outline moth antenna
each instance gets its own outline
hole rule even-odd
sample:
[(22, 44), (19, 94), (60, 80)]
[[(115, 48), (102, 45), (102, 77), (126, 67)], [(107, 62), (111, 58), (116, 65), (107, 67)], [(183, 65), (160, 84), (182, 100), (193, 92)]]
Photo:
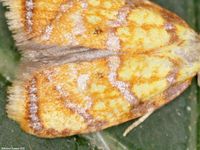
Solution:
[(154, 109), (150, 109), (145, 115), (141, 117), (127, 128), (124, 132), (123, 135), (124, 137), (128, 135), (127, 134), (131, 133), (129, 132), (131, 131), (136, 127), (145, 121), (155, 110)]

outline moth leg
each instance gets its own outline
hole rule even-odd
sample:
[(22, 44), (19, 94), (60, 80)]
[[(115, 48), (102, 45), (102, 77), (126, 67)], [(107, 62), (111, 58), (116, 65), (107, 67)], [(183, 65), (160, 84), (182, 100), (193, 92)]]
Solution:
[(145, 115), (141, 117), (136, 121), (132, 124), (124, 131), (123, 136), (127, 136), (128, 133), (136, 127), (145, 121), (154, 111), (154, 109), (150, 109)]
[(198, 86), (200, 86), (200, 72), (198, 72), (197, 76)]

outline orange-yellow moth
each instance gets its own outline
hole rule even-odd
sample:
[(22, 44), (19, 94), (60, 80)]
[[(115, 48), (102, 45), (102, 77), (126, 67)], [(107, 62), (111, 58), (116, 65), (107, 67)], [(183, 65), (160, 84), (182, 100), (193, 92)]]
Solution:
[(199, 35), (192, 30), (184, 21), (174, 14), (147, 0), (3, 0), (3, 4), (11, 9), (7, 13), (8, 23), (10, 28), (13, 32), (17, 45), (23, 54), (23, 59), (17, 77), (9, 91), (10, 94), (7, 109), (8, 116), (19, 123), (22, 129), (28, 133), (41, 137), (46, 137), (50, 138), (67, 136), (97, 131), (122, 123), (135, 118), (141, 117), (138, 121), (131, 126), (125, 133), (126, 136), (130, 129), (136, 126), (143, 121), (154, 111), (172, 100), (183, 92), (189, 85), (192, 78), (197, 74), (200, 69), (200, 40)]

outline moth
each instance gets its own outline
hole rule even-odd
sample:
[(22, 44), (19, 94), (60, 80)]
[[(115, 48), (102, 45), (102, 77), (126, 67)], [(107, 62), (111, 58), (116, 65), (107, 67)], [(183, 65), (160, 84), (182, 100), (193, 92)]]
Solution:
[(18, 71), (16, 79), (9, 91), (9, 100), (6, 108), (8, 117), (18, 122), (23, 130), (28, 133), (39, 137), (48, 138), (62, 137), (98, 131), (113, 126), (117, 125), (136, 118), (140, 118), (127, 129), (124, 135), (143, 121), (156, 110), (168, 103), (183, 92), (190, 84), (193, 77), (197, 75), (200, 70), (200, 38), (198, 34), (188, 26), (186, 22), (173, 13), (147, 0), (36, 0), (3, 0), (3, 4), (10, 9), (6, 14), (9, 26), (18, 47), (23, 56), (21, 64)]

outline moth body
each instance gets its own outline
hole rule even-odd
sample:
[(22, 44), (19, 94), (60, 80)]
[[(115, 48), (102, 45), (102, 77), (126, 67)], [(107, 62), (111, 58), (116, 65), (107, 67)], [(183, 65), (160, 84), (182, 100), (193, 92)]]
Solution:
[(17, 77), (9, 91), (10, 94), (7, 107), (8, 116), (19, 123), (22, 129), (26, 132), (37, 136), (50, 138), (67, 136), (98, 131), (143, 116), (147, 117), (149, 112), (152, 112), (164, 105), (168, 103), (182, 93), (190, 84), (192, 79), (200, 70), (200, 40), (199, 35), (188, 26), (186, 22), (173, 13), (147, 0), (60, 0), (48, 1), (50, 0), (3, 0), (3, 4), (11, 9), (7, 13), (8, 23), (10, 28), (13, 32), (16, 43), (24, 56)]

